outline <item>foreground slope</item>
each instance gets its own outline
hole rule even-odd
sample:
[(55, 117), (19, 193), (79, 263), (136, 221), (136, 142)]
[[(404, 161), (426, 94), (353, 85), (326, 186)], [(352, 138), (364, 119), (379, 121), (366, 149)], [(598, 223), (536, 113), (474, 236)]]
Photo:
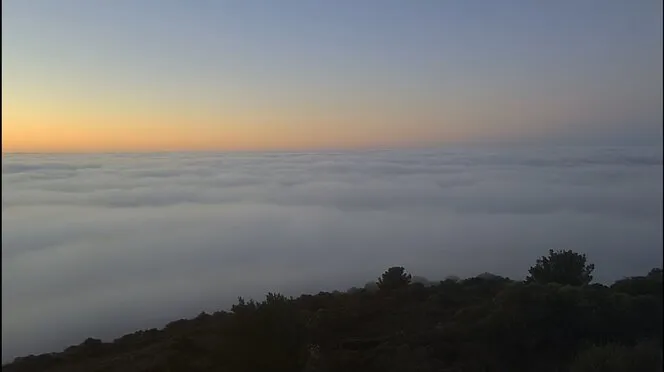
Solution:
[(432, 284), (412, 283), (403, 271), (379, 280), (377, 289), (354, 289), (347, 292), (322, 293), (291, 298), (269, 293), (263, 302), (240, 300), (229, 312), (203, 313), (194, 319), (174, 321), (161, 330), (152, 329), (127, 335), (107, 344), (91, 338), (62, 352), (21, 358), (3, 367), (3, 371), (340, 371), (658, 371), (662, 368), (662, 276), (660, 269), (653, 269), (648, 275), (620, 280), (609, 287), (597, 284), (575, 286), (531, 281), (524, 283), (490, 275), (462, 280), (451, 279)]

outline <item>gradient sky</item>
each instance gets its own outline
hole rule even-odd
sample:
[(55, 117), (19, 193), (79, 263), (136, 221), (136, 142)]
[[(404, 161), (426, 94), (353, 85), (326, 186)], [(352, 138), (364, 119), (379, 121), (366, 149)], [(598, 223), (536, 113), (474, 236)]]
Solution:
[(3, 151), (110, 151), (280, 149), (432, 144), (472, 140), (517, 140), (535, 138), (662, 138), (662, 0), (477, 1), (403, 0), (276, 1), (72, 0), (5, 0), (2, 4), (2, 117)]

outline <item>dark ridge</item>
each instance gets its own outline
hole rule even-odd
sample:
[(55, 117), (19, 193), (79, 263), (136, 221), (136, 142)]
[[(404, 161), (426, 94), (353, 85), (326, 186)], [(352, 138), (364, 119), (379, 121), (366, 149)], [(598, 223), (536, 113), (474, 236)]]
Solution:
[(644, 276), (621, 279), (610, 286), (591, 284), (593, 266), (586, 263), (585, 256), (569, 251), (550, 251), (549, 256), (539, 259), (524, 283), (487, 273), (464, 280), (452, 277), (440, 282), (431, 282), (421, 277), (412, 277), (401, 267), (389, 268), (374, 285), (342, 292), (326, 293), (289, 298), (270, 292), (262, 302), (241, 299), (229, 310), (173, 321), (160, 330), (152, 329), (128, 334), (109, 343), (89, 338), (79, 345), (71, 346), (60, 352), (18, 358), (3, 367), (3, 371), (99, 371), (307, 371), (573, 371), (661, 371), (662, 364), (662, 270), (654, 269)]

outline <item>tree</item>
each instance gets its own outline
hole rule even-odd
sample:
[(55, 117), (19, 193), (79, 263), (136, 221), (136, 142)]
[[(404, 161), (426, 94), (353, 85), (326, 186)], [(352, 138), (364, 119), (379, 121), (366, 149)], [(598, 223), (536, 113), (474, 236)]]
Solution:
[(633, 296), (642, 295), (650, 295), (662, 298), (662, 271), (658, 268), (654, 268), (645, 276), (627, 277), (616, 281), (611, 287), (611, 289), (617, 292), (625, 293)]
[(581, 254), (568, 250), (558, 250), (560, 251), (549, 250), (549, 256), (538, 259), (536, 265), (529, 269), (529, 275), (525, 282), (550, 283), (558, 283), (564, 285), (572, 285), (576, 286), (585, 285), (591, 282), (593, 278), (591, 274), (594, 269), (594, 264), (587, 264), (587, 259), (585, 254)]
[(660, 268), (654, 268), (648, 273), (647, 277), (650, 278), (662, 280), (662, 269)]
[(412, 278), (411, 275), (406, 273), (404, 267), (392, 267), (385, 271), (382, 275), (377, 281), (377, 285), (380, 290), (390, 290), (402, 287), (408, 286), (410, 283)]

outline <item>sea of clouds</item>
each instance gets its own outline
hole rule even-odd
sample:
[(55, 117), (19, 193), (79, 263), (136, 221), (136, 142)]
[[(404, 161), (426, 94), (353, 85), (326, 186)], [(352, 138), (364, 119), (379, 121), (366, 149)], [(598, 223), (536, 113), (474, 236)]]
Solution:
[(595, 279), (604, 283), (626, 276), (643, 274), (662, 263), (662, 147), (493, 147), (306, 153), (186, 153), (180, 154), (2, 155), (2, 361), (21, 355), (59, 350), (90, 337), (108, 340), (139, 329), (161, 327), (172, 320), (227, 308), (240, 296), (260, 298), (269, 290), (292, 295), (361, 286), (390, 266), (401, 265), (414, 274), (434, 280), (453, 275), (468, 277), (487, 271), (517, 279), (525, 277), (528, 267), (550, 249), (571, 249), (586, 253), (596, 265)]

